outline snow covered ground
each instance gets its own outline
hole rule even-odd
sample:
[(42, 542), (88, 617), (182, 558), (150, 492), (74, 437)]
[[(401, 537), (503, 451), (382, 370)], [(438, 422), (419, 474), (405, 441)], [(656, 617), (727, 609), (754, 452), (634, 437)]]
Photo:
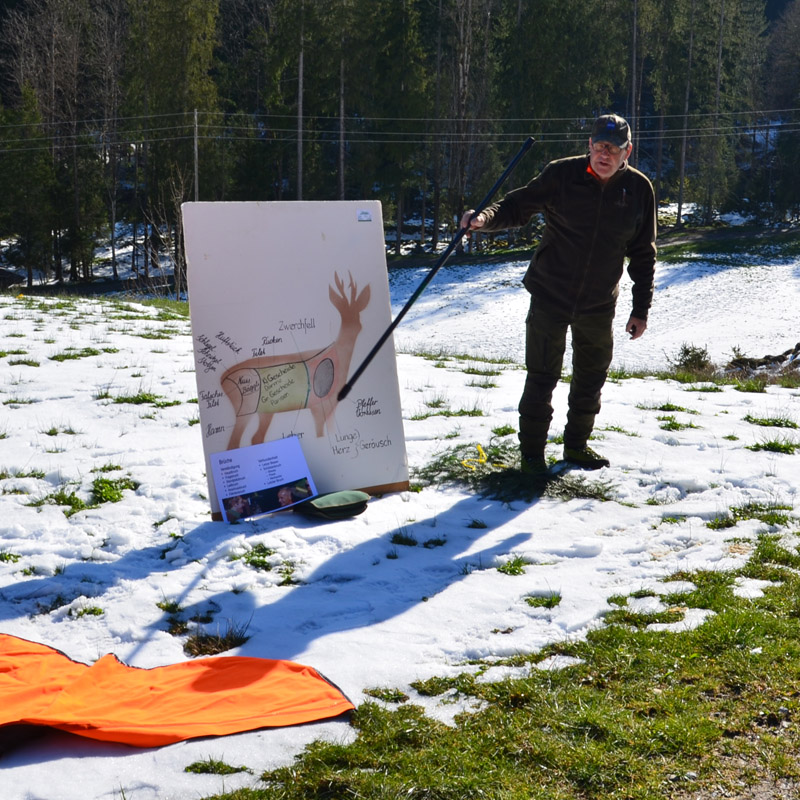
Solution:
[[(607, 385), (594, 446), (609, 457), (613, 466), (591, 476), (614, 484), (615, 501), (545, 499), (508, 506), (449, 486), (371, 499), (364, 515), (340, 522), (315, 522), (285, 513), (234, 525), (210, 521), (198, 418), (189, 323), (132, 302), (0, 297), (0, 521), (0, 631), (50, 645), (87, 664), (110, 651), (130, 665), (149, 667), (185, 660), (184, 637), (171, 635), (160, 602), (175, 601), (186, 620), (201, 612), (214, 618), (207, 630), (247, 624), (250, 638), (236, 654), (297, 660), (320, 670), (358, 705), (366, 688), (400, 688), (438, 717), (447, 720), (463, 707), (417, 696), (408, 686), (413, 680), (468, 671), (465, 659), (496, 659), (585, 634), (602, 623), (608, 597), (647, 587), (665, 592), (661, 579), (678, 569), (729, 568), (742, 563), (762, 523), (745, 520), (732, 529), (712, 530), (707, 521), (749, 501), (798, 504), (800, 452), (790, 455), (746, 449), (770, 438), (800, 442), (800, 431), (756, 426), (744, 418), (786, 418), (800, 424), (800, 390), (771, 387), (764, 393), (694, 391), (674, 382), (637, 378)], [(414, 354), (424, 350), (521, 359), (527, 295), (519, 285), (525, 263), (444, 268), (397, 330), (398, 365), (409, 463), (418, 467), (449, 446), (462, 442), (487, 443), (499, 425), (517, 425), (515, 410), (525, 374), (515, 365), (498, 365), (493, 389), (478, 385), (487, 379), (464, 373), (466, 362), (448, 359), (443, 366)], [(157, 800), (195, 798), (257, 784), (260, 772), (285, 763), (318, 736), (345, 742), (353, 735), (346, 722), (335, 721), (138, 750), (52, 732), (0, 756), (0, 795), (6, 800)], [(615, 364), (631, 369), (662, 368), (684, 342), (705, 348), (717, 363), (729, 359), (734, 348), (752, 357), (782, 352), (800, 341), (800, 261), (751, 262), (740, 257), (725, 263), (698, 259), (659, 268), (650, 327), (641, 341), (627, 342), (622, 329), (629, 312), (629, 286), (622, 285)], [(66, 516), (64, 506), (30, 504), (63, 489), (87, 500), (96, 476), (129, 477), (139, 488), (124, 490), (122, 500)], [(426, 270), (401, 270), (390, 275), (395, 314)], [(210, 758), (253, 771), (224, 777), (185, 773), (188, 764)], [(272, 571), (255, 570), (239, 557), (260, 543), (274, 551)], [(554, 436), (564, 427), (567, 384), (557, 387)], [(562, 600), (552, 609), (530, 607), (525, 596), (556, 593)], [(496, 569), (517, 555), (529, 562), (521, 576), (503, 574)], [(686, 410), (669, 412), (684, 429), (666, 431), (659, 406), (668, 403)], [(482, 416), (436, 416), (442, 405), (452, 411), (480, 409)], [(281, 567), (292, 564), (297, 585), (281, 585)], [(143, 393), (158, 395), (156, 403), (114, 402)], [(391, 543), (398, 531), (417, 539), (417, 547)], [(487, 680), (507, 674), (500, 665), (488, 671)]]

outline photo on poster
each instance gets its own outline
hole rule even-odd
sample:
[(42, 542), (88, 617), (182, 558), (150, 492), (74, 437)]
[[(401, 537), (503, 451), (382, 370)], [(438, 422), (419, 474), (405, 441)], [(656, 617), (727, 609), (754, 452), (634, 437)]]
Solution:
[[(374, 494), (408, 489), (408, 468), (393, 340), (388, 340), (341, 402), (338, 394), (392, 320), (381, 209), (377, 201), (186, 203), (182, 206), (201, 434), (207, 463), (218, 453), (230, 452), (289, 437), (297, 437), (320, 492), (360, 489)], [(208, 481), (213, 516), (223, 511), (214, 481)]]
[(217, 494), (220, 499), (220, 509), (223, 519), (229, 523), (288, 508), (318, 494), (297, 437), (288, 438), (215, 454), (211, 458), (212, 472)]

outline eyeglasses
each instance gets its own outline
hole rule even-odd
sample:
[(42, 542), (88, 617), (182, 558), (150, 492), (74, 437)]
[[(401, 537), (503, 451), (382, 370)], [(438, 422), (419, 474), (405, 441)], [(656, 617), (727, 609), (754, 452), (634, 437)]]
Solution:
[(591, 146), (595, 153), (600, 153), (605, 152), (612, 156), (618, 156), (624, 149), (605, 141), (601, 141), (599, 142), (592, 142)]

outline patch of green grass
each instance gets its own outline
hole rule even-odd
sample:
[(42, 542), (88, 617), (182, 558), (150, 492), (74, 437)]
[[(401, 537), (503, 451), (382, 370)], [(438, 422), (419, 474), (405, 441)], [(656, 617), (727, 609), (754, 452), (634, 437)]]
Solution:
[(54, 505), (64, 507), (66, 516), (70, 517), (80, 511), (98, 507), (101, 503), (110, 502), (117, 502), (121, 500), (125, 489), (135, 490), (139, 485), (129, 478), (121, 478), (114, 480), (102, 477), (94, 478), (91, 491), (92, 499), (88, 503), (81, 498), (73, 491), (66, 484), (55, 491), (41, 498), (31, 501), (28, 505), (32, 507), (41, 507), (45, 505)]
[(71, 491), (66, 487), (62, 487), (42, 498), (31, 501), (28, 505), (32, 507), (41, 507), (45, 505), (55, 505), (65, 508), (65, 516), (69, 517), (87, 508), (87, 504), (73, 491)]
[(591, 480), (583, 475), (572, 473), (568, 473), (548, 483), (544, 492), (545, 496), (566, 501), (573, 499), (594, 499), (602, 501), (610, 501), (616, 498), (615, 485), (609, 480)]
[(684, 389), (688, 392), (709, 393), (718, 393), (724, 391), (719, 385), (713, 384), (707, 384), (705, 385), (701, 385), (689, 386)]
[(262, 543), (255, 543), (252, 548), (242, 555), (234, 558), (234, 560), (240, 559), (252, 568), (263, 571), (271, 571), (273, 567), (273, 558), (277, 552), (273, 549), (268, 547)]
[(25, 470), (11, 469), (13, 470), (4, 469), (0, 469), (0, 480), (3, 480), (11, 478), (26, 478), (45, 479), (45, 471), (35, 469)]
[(21, 358), (19, 359), (11, 359), (7, 362), (9, 366), (22, 366), (39, 367), (41, 363), (33, 359), (25, 358)]
[(425, 541), (422, 546), (427, 549), (434, 549), (438, 547), (441, 547), (447, 544), (447, 540), (443, 538), (439, 537), (435, 537)]
[(692, 414), (698, 414), (698, 412), (694, 410), (668, 402), (666, 402), (659, 405), (655, 405), (637, 404), (636, 407), (642, 410), (651, 410), (665, 412), (682, 412)]
[(561, 594), (556, 592), (542, 595), (528, 595), (524, 598), (526, 603), (529, 607), (552, 609), (559, 605), (561, 601)]
[(159, 309), (158, 319), (166, 321), (173, 320), (186, 320), (189, 316), (189, 307), (188, 302), (161, 297), (143, 299), (141, 304)]
[(778, 375), (776, 384), (784, 388), (795, 389), (800, 387), (800, 370), (796, 369), (788, 370)]
[(674, 415), (659, 415), (656, 419), (662, 423), (659, 427), (664, 430), (673, 431), (680, 431), (690, 429), (695, 429), (699, 427), (693, 423), (682, 423), (677, 420)]
[(501, 437), (511, 435), (517, 432), (515, 428), (511, 425), (503, 425), (493, 428), (491, 431), (494, 436)]
[(375, 699), (381, 700), (387, 703), (400, 704), (408, 702), (410, 698), (407, 694), (398, 689), (369, 688), (362, 690), (364, 694)]
[(92, 494), (95, 504), (119, 502), (123, 497), (124, 490), (130, 490), (135, 491), (139, 484), (127, 477), (123, 477), (115, 479), (111, 479), (104, 477), (96, 477), (92, 484)]
[(515, 365), (513, 359), (507, 358), (486, 356), (453, 352), (445, 349), (433, 350), (420, 349), (410, 351), (410, 354), (431, 361), (438, 361), (448, 360), (487, 363), (505, 365)]
[(56, 426), (52, 426), (46, 430), (40, 431), (45, 435), (52, 436), (56, 436), (60, 434), (72, 435), (76, 435), (77, 431), (70, 426), (62, 427)]
[(464, 443), (458, 444), (441, 452), (427, 465), (412, 469), (412, 477), (415, 482), (423, 486), (450, 484), (460, 484), (465, 485), (476, 491), (485, 492), (490, 488), (486, 481), (488, 476), (502, 473), (510, 469), (518, 469), (520, 461), (519, 450), (517, 444), (507, 441), (497, 441), (494, 437), (486, 447), (476, 443)]
[(179, 603), (173, 600), (169, 600), (165, 599), (156, 604), (157, 608), (169, 614), (180, 614), (183, 610)]
[(250, 638), (247, 634), (249, 623), (242, 625), (229, 622), (224, 633), (215, 633), (199, 632), (189, 636), (183, 648), (186, 655), (193, 657), (216, 655), (242, 645)]
[(437, 396), (426, 401), (425, 400), (425, 405), (429, 408), (437, 409), (444, 408), (449, 404), (445, 396)]
[(495, 377), (501, 374), (501, 370), (480, 368), (469, 366), (471, 367), (466, 367), (461, 370), (464, 374), (485, 377)]
[(110, 462), (100, 466), (92, 469), (91, 472), (96, 473), (105, 473), (119, 471), (123, 468), (119, 465)]
[(627, 370), (623, 368), (611, 368), (608, 372), (607, 379), (613, 383), (618, 383), (624, 380), (640, 377), (644, 377), (644, 374), (639, 372)]
[(640, 435), (635, 432), (629, 431), (618, 425), (608, 425), (599, 428), (600, 431), (607, 432), (614, 432), (622, 434), (631, 437), (637, 437)]
[(679, 524), (683, 522), (687, 519), (687, 515), (671, 515), (662, 517), (661, 523), (666, 524)]
[(743, 419), (747, 422), (759, 426), (770, 427), (789, 428), (796, 429), (799, 427), (797, 423), (787, 416), (773, 417), (758, 417), (748, 414)]
[(623, 625), (643, 629), (652, 624), (669, 624), (681, 621), (685, 615), (685, 609), (678, 607), (673, 607), (663, 611), (655, 612), (637, 612), (631, 609), (625, 608), (616, 609), (608, 612), (604, 615), (604, 621), (609, 625)]
[[(778, 534), (765, 532), (759, 534), (754, 551), (746, 567), (741, 572), (746, 577), (781, 582), (786, 577), (782, 569), (787, 568), (795, 572), (800, 571), (800, 551), (788, 549), (783, 542), (783, 537)], [(793, 607), (791, 613), (800, 616), (800, 597)]]
[(133, 335), (139, 336), (138, 337), (150, 340), (168, 340), (179, 334), (180, 332), (173, 329), (165, 329), (161, 330), (154, 329), (150, 330), (137, 332)]
[(69, 360), (76, 360), (88, 357), (100, 356), (101, 351), (90, 347), (86, 347), (79, 350), (72, 348), (66, 348), (63, 352), (50, 356), (50, 360), (61, 362)]
[(768, 440), (751, 445), (746, 446), (746, 449), (753, 451), (764, 451), (792, 455), (800, 447), (800, 443), (794, 441), (787, 438)]
[(224, 762), (210, 758), (203, 761), (193, 762), (184, 768), (184, 772), (196, 774), (230, 775), (240, 773), (252, 773), (252, 770), (243, 766), (233, 767)]
[(395, 545), (414, 547), (418, 546), (418, 541), (415, 537), (404, 530), (393, 533), (391, 537), (390, 542)]
[(85, 616), (101, 616), (105, 613), (102, 608), (95, 606), (88, 606), (79, 609), (70, 615), (76, 618), (81, 618)]
[(454, 410), (448, 409), (432, 412), (423, 412), (409, 417), (413, 421), (421, 421), (429, 418), (433, 416), (454, 417), (479, 417), (484, 416), (484, 412), (479, 407), (474, 407), (470, 409), (460, 409)]
[(133, 404), (137, 405), (148, 404), (155, 404), (162, 400), (160, 396), (152, 392), (142, 391), (132, 395), (119, 395), (114, 398), (114, 403), (119, 404)]
[(17, 554), (6, 551), (0, 551), (0, 563), (16, 563), (20, 560), (21, 556)]
[(296, 566), (292, 561), (287, 560), (282, 563), (279, 568), (279, 572), (282, 576), (279, 586), (297, 585), (299, 582), (295, 576)]
[(768, 379), (763, 376), (756, 376), (754, 377), (740, 379), (736, 379), (734, 383), (734, 389), (741, 392), (754, 393), (764, 393), (768, 384)]
[(707, 523), (707, 527), (714, 529), (723, 529), (735, 526), (739, 521), (755, 519), (771, 526), (787, 526), (792, 522), (793, 518), (788, 512), (792, 510), (792, 506), (776, 503), (768, 503), (753, 502), (740, 506), (732, 507), (728, 513), (714, 518)]
[(507, 575), (516, 576), (521, 575), (525, 573), (525, 567), (533, 563), (521, 556), (513, 556), (506, 562), (497, 567), (497, 571)]

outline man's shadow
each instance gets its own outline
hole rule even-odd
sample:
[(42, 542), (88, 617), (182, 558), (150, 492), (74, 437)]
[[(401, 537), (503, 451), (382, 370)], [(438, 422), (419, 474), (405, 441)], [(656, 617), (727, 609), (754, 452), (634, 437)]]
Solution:
[[(247, 628), (248, 641), (237, 650), (240, 655), (272, 659), (293, 659), (308, 649), (318, 638), (377, 625), (402, 614), (462, 580), (476, 570), (492, 568), (498, 559), (526, 541), (532, 534), (517, 533), (482, 548), (479, 540), (531, 507), (528, 502), (506, 504), (469, 496), (425, 519), (397, 527), (333, 555), (288, 591), (275, 592), (275, 601), (265, 600), (263, 590), (221, 592), (184, 607), (180, 600), (196, 590), (201, 580), (196, 573), (182, 588), (180, 597), (174, 599), (185, 619), (216, 612), (204, 628), (214, 631), (229, 620)], [(86, 593), (86, 573), (106, 591), (121, 581), (141, 580), (172, 569), (164, 556), (165, 547), (152, 546), (129, 552), (113, 563), (74, 563), (58, 575), (31, 579), (3, 590), (0, 614), (7, 619), (19, 616), (22, 606), (70, 590), (75, 585)], [(201, 559), (224, 547), (227, 540), (240, 533), (253, 536), (292, 527), (300, 537), (316, 537), (322, 542), (340, 525), (357, 524), (356, 520), (319, 522), (285, 511), (240, 526), (219, 522), (205, 522), (183, 537), (187, 559)], [(89, 740), (36, 728), (33, 734), (47, 733), (41, 741), (58, 741), (79, 751), (105, 752), (111, 756), (130, 751), (127, 747), (105, 743), (101, 747)], [(410, 530), (421, 539), (415, 546), (394, 543), (398, 534), (407, 536)], [(151, 634), (162, 633), (169, 627), (166, 612), (159, 622), (150, 626)], [(128, 663), (146, 642), (146, 637), (135, 650), (119, 656)], [(471, 525), (478, 513), (490, 522), (484, 527)], [(18, 728), (14, 725), (14, 740), (24, 747), (24, 737), (17, 738)]]
[[(275, 659), (294, 659), (320, 637), (380, 624), (400, 615), (458, 583), (473, 572), (494, 567), (500, 559), (530, 539), (531, 533), (517, 533), (480, 548), (481, 540), (531, 507), (532, 502), (501, 503), (472, 496), (462, 499), (443, 512), (395, 528), (334, 554), (287, 590), (275, 590), (275, 601), (268, 600), (271, 589), (262, 589), (218, 593), (186, 607), (178, 600), (184, 619), (208, 617), (210, 609), (214, 618), (197, 630), (223, 634), (227, 625), (241, 631), (246, 625), (247, 642), (237, 651), (243, 655)], [(314, 536), (325, 539), (325, 524), (286, 512), (275, 516), (285, 518), (301, 538)], [(273, 523), (263, 527), (254, 524), (254, 535), (277, 529)], [(335, 536), (336, 525), (360, 524), (357, 519), (332, 523), (331, 536)]]

